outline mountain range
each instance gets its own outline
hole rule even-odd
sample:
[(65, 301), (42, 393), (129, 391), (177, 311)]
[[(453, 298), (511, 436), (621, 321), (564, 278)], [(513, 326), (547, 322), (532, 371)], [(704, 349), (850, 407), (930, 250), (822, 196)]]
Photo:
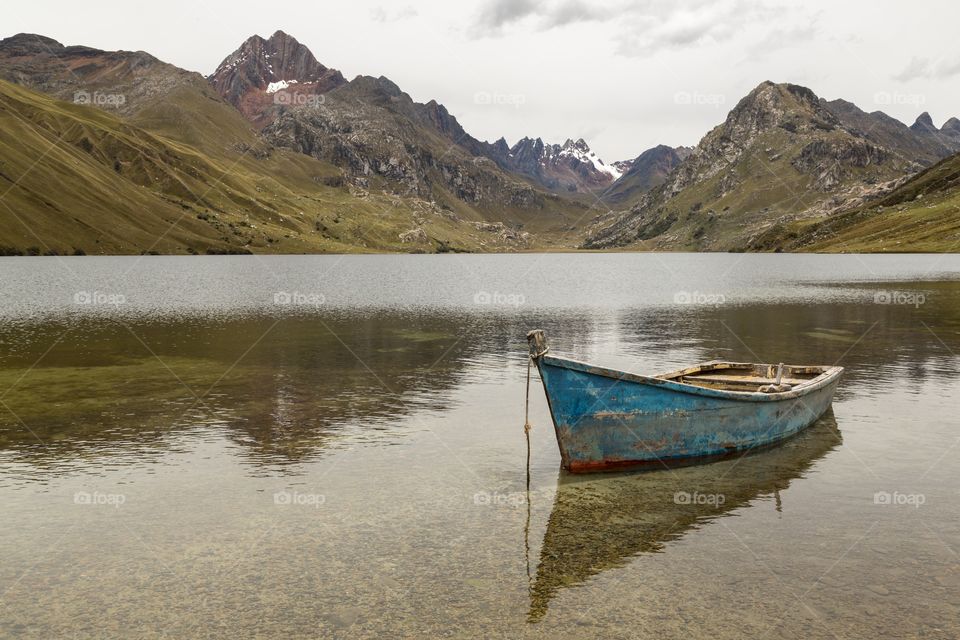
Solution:
[[(887, 220), (890, 207), (904, 221), (916, 213), (916, 202), (954, 198), (953, 171), (960, 146), (960, 121), (952, 117), (938, 129), (925, 113), (910, 127), (879, 111), (867, 113), (848, 101), (825, 101), (803, 86), (763, 82), (694, 147), (656, 146), (630, 159), (605, 162), (580, 138), (558, 144), (527, 136), (510, 145), (503, 137), (491, 143), (473, 138), (440, 102), (418, 103), (388, 78), (362, 75), (350, 80), (319, 62), (308, 48), (280, 30), (268, 38), (250, 36), (207, 77), (178, 68), (145, 53), (66, 46), (41, 35), (19, 34), (0, 41), (0, 253), (197, 253), (395, 251), (431, 252), (591, 249), (780, 250), (916, 250), (933, 246), (916, 234), (904, 245), (890, 242), (898, 223)], [(948, 206), (938, 222), (937, 248), (958, 240)], [(860, 224), (874, 229), (868, 242), (853, 242)]]
[(710, 131), (660, 186), (644, 192), (628, 210), (611, 212), (596, 219), (583, 244), (584, 248), (632, 247), (650, 249), (737, 250), (755, 247), (754, 240), (776, 225), (792, 225), (795, 221), (824, 218), (884, 195), (920, 169), (960, 149), (960, 138), (951, 131), (922, 127), (930, 116), (924, 115), (910, 128), (880, 112), (866, 113), (846, 101), (827, 102), (817, 97), (810, 89), (796, 85), (764, 82), (739, 101), (722, 124)]

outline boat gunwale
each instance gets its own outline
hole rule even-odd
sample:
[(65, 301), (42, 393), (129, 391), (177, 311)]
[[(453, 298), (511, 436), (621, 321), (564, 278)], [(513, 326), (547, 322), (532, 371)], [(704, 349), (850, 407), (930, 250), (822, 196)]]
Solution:
[(740, 401), (763, 402), (771, 402), (782, 401), (805, 396), (834, 382), (844, 370), (841, 366), (813, 366), (785, 365), (800, 368), (824, 369), (821, 374), (800, 385), (793, 386), (791, 390), (782, 392), (736, 391), (704, 387), (668, 379), (668, 376), (689, 375), (693, 372), (718, 365), (726, 365), (730, 368), (764, 366), (774, 366), (761, 363), (748, 363), (714, 360), (691, 367), (654, 376), (648, 376), (602, 367), (577, 360), (549, 354), (540, 357), (541, 363), (623, 381), (665, 388), (679, 393)]

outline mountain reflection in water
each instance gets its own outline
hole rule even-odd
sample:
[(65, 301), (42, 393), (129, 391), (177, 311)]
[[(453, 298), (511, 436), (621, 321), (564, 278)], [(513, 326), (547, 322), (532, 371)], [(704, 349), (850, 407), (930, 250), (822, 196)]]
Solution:
[[(544, 327), (554, 351), (647, 375), (713, 358), (829, 365), (839, 360), (847, 368), (836, 398), (842, 401), (855, 387), (863, 392), (905, 374), (913, 385), (931, 377), (956, 376), (949, 352), (928, 334), (917, 340), (916, 317), (937, 327), (935, 314), (958, 307), (956, 299), (943, 297), (938, 310), (834, 303), (697, 307), (667, 314), (657, 309), (634, 307), (608, 314), (579, 309), (556, 309), (508, 316), (475, 314), (449, 309), (435, 312), (386, 310), (271, 316), (48, 320), (5, 328), (6, 344), (0, 356), (0, 383), (9, 412), (0, 412), (0, 451), (42, 467), (55, 461), (82, 466), (84, 454), (137, 460), (179, 449), (185, 436), (226, 437), (251, 464), (282, 465), (316, 459), (348, 433), (368, 443), (403, 437), (394, 427), (402, 416), (448, 408), (455, 390), (473, 382), (522, 376), (526, 346), (523, 335), (532, 326)], [(946, 344), (957, 342), (957, 331), (937, 331)]]

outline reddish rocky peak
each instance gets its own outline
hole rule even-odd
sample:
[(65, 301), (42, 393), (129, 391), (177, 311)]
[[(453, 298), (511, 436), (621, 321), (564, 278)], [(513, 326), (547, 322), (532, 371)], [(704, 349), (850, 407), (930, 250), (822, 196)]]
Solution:
[(262, 117), (262, 94), (275, 92), (296, 85), (298, 91), (305, 94), (322, 94), (345, 83), (345, 79), (338, 70), (328, 68), (319, 62), (308, 48), (286, 33), (278, 30), (267, 40), (256, 34), (247, 39), (240, 47), (221, 62), (217, 69), (208, 79), (212, 86), (225, 98), (255, 122)]
[(340, 72), (320, 64), (309, 49), (292, 36), (277, 30), (268, 40), (256, 35), (249, 37), (239, 48), (224, 59), (208, 79), (213, 88), (255, 124), (263, 126), (272, 120), (279, 106), (315, 105), (321, 103), (316, 97), (347, 83)]

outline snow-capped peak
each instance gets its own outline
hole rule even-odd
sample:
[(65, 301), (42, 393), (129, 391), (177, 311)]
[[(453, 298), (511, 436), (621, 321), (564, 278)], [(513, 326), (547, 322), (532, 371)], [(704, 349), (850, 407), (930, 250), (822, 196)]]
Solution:
[(608, 174), (615, 180), (621, 178), (622, 172), (614, 166), (605, 164), (593, 151), (591, 151), (585, 141), (581, 138), (575, 142), (570, 139), (565, 142), (560, 151), (559, 155), (572, 157), (583, 163), (590, 163), (599, 171)]

